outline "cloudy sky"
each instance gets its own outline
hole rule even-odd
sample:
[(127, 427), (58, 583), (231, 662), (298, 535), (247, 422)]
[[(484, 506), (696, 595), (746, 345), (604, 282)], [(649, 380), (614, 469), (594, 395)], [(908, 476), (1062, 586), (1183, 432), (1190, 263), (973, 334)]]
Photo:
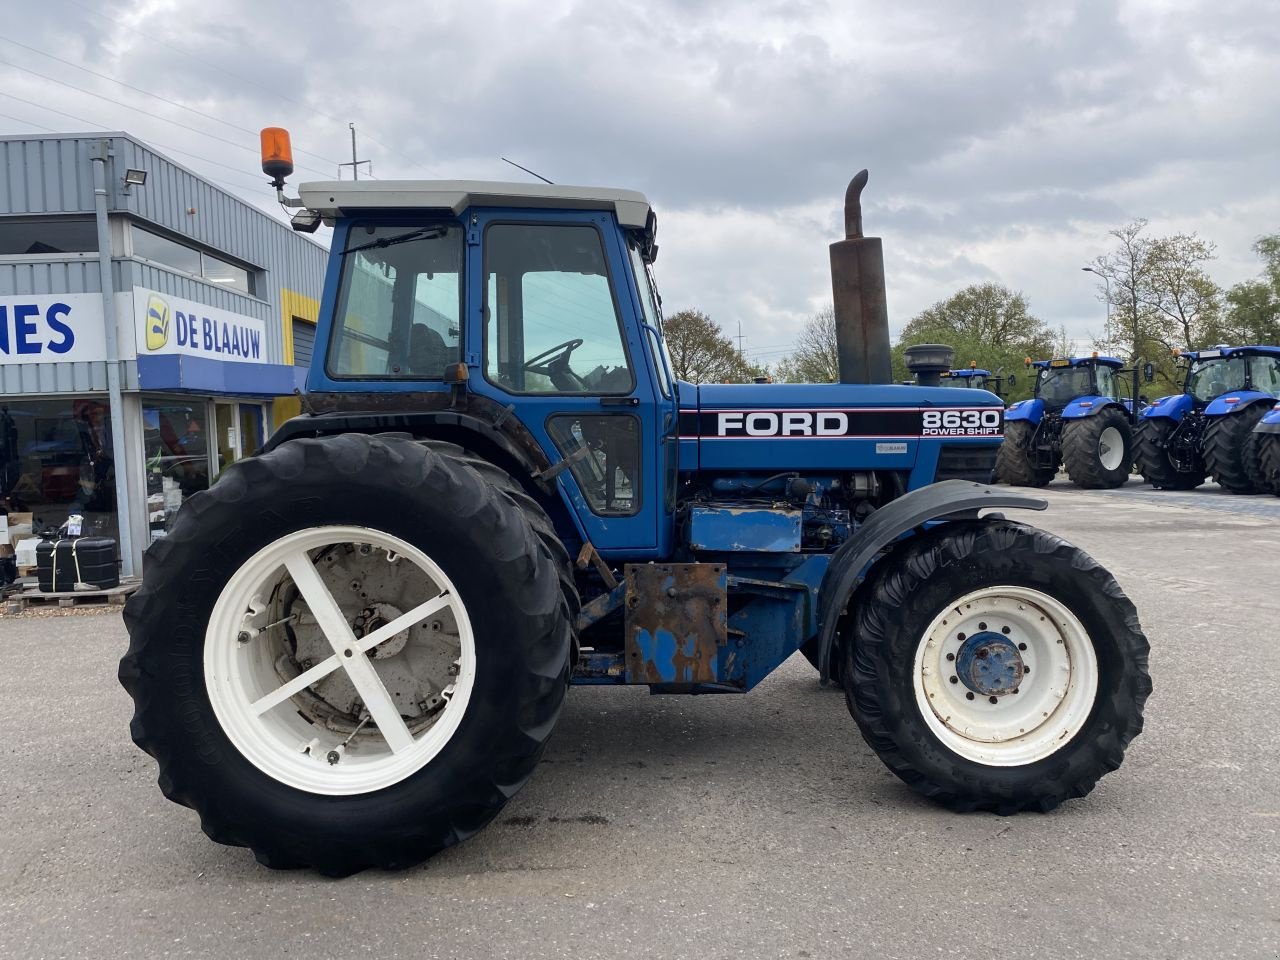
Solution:
[(864, 203), (867, 233), (884, 237), (892, 327), (966, 284), (992, 280), (1024, 291), (1036, 313), (1079, 339), (1100, 331), (1105, 308), (1082, 265), (1111, 246), (1106, 232), (1135, 217), (1148, 217), (1152, 234), (1194, 230), (1219, 245), (1212, 273), (1224, 286), (1258, 273), (1252, 240), (1280, 230), (1280, 3), (1275, 0), (1016, 0), (863, 2), (859, 0), (650, 0), (645, 4), (615, 0), (302, 2), (275, 0), (45, 0), (8, 11), (0, 48), (0, 133), (123, 129), (268, 210), (274, 206), (257, 170), (255, 130), (269, 124), (291, 129), (301, 179), (330, 179), (350, 151), (348, 121), (358, 125), (361, 152), (378, 178), (528, 179), (498, 159), (507, 156), (557, 182), (621, 186), (645, 191), (660, 213), (658, 276), (667, 311), (696, 306), (735, 334), (740, 322), (749, 355), (768, 363), (782, 357), (800, 323), (831, 298), (826, 246), (842, 234), (841, 198), (849, 177), (863, 166), (872, 172)]

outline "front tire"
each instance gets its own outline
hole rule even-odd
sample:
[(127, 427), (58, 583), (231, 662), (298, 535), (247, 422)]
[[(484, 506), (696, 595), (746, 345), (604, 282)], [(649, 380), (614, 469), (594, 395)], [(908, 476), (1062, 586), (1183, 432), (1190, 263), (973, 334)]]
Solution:
[(1205, 479), (1205, 472), (1197, 457), (1198, 469), (1190, 472), (1182, 472), (1175, 469), (1167, 454), (1167, 444), (1179, 425), (1166, 417), (1139, 420), (1134, 437), (1134, 456), (1136, 469), (1153, 488), (1171, 490), (1191, 490), (1201, 485)]
[(1265, 403), (1255, 403), (1244, 410), (1211, 418), (1205, 430), (1205, 459), (1208, 470), (1215, 481), (1226, 490), (1235, 494), (1249, 494), (1261, 492), (1249, 470), (1246, 458), (1246, 445), (1250, 435), (1270, 407)]
[(1027, 421), (1005, 422), (1003, 440), (999, 448), (995, 469), (995, 481), (1017, 486), (1044, 487), (1054, 478), (1056, 470), (1037, 468), (1033, 462), (1031, 445), (1037, 426)]
[(567, 686), (571, 642), (569, 609), (555, 555), (526, 514), (532, 502), (509, 494), (462, 460), (408, 439), (343, 436), (292, 441), (270, 453), (234, 464), (210, 490), (187, 501), (170, 535), (148, 550), (144, 584), (124, 609), (131, 644), (120, 665), (120, 680), (135, 701), (132, 738), (159, 762), (161, 788), (168, 798), (198, 811), (205, 833), (220, 843), (248, 847), (270, 867), (310, 866), (331, 875), (411, 865), (479, 831), (532, 774), (561, 708)]
[(1007, 521), (953, 522), (911, 540), (876, 565), (860, 596), (853, 635), (843, 643), (848, 706), (865, 740), (893, 772), (916, 791), (956, 811), (987, 810), (1005, 814), (1027, 809), (1048, 811), (1067, 799), (1087, 795), (1100, 777), (1120, 766), (1126, 746), (1142, 729), (1142, 707), (1152, 688), (1147, 669), (1149, 647), (1132, 605), (1110, 574), (1081, 550), (1043, 531)]
[(1063, 428), (1063, 461), (1067, 474), (1077, 486), (1087, 489), (1117, 488), (1127, 482), (1133, 460), (1132, 433), (1127, 417), (1116, 408), (1110, 408), (1086, 418), (1066, 421)]

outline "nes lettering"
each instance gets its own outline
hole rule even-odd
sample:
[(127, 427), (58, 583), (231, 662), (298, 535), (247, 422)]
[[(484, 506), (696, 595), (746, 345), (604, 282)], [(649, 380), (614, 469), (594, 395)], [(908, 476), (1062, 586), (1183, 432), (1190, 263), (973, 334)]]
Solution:
[(848, 432), (849, 424), (848, 416), (844, 412), (824, 411), (815, 412), (803, 411), (724, 411), (717, 414), (717, 436), (725, 437), (738, 436), (763, 437), (843, 436)]

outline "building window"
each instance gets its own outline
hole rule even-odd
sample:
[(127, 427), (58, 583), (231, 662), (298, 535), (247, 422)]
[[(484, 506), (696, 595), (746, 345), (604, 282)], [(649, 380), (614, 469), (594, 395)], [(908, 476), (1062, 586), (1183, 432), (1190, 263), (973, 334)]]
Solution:
[(0, 217), (0, 255), (21, 255), (96, 252), (98, 248), (95, 219), (88, 217)]
[(136, 225), (131, 225), (131, 235), (134, 255), (174, 269), (200, 277), (210, 282), (249, 295), (256, 295), (256, 276), (254, 272), (211, 254), (144, 229)]
[(199, 399), (143, 399), (143, 439), (145, 460), (148, 523), (152, 539), (167, 533), (179, 508), (187, 497), (209, 486), (209, 452), (204, 401)]
[(106, 399), (77, 397), (34, 400), (7, 400), (0, 404), (0, 505), (13, 512), (32, 512), (35, 533), (60, 526), (72, 513), (84, 517), (83, 534), (116, 538), (118, 531), (110, 413)]

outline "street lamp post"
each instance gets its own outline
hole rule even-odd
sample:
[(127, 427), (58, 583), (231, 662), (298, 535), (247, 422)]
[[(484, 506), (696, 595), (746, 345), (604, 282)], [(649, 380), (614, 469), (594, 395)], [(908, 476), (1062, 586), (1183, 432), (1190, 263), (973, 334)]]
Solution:
[(1105, 305), (1106, 313), (1106, 323), (1109, 331), (1111, 316), (1111, 307), (1110, 280), (1108, 276), (1089, 266), (1081, 268), (1083, 272), (1091, 272), (1103, 279), (1105, 286), (1105, 293), (1106, 301)]

